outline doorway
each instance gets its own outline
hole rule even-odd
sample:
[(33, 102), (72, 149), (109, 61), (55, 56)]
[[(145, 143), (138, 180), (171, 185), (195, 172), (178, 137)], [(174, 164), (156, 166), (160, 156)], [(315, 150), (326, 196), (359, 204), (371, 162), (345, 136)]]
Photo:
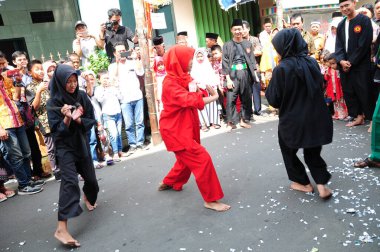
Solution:
[(27, 46), (26, 48), (25, 38), (14, 38), (10, 39), (1, 39), (0, 42), (0, 51), (2, 51), (6, 56), (6, 58), (10, 65), (11, 63), (12, 65), (12, 54), (16, 51), (23, 51), (27, 53), (28, 55)]

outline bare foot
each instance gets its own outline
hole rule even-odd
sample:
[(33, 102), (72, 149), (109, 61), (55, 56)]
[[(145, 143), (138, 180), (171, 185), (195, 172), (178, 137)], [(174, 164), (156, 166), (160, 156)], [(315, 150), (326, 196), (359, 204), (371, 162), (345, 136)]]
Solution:
[(204, 203), (204, 207), (220, 212), (223, 212), (228, 210), (232, 207), (228, 205), (220, 202), (219, 201), (215, 201), (213, 202), (206, 202)]
[(86, 196), (84, 194), (83, 199), (88, 210), (88, 211), (92, 211), (96, 209), (97, 205), (96, 203), (93, 205), (91, 205), (91, 204), (88, 200)]
[(158, 189), (158, 191), (171, 190), (173, 187), (169, 185), (165, 184), (162, 182), (160, 182)]
[(368, 133), (371, 133), (372, 131), (372, 122), (371, 120), (370, 125), (368, 131)]
[(240, 126), (244, 128), (248, 128), (246, 129), (251, 128), (251, 125), (248, 123), (244, 122), (244, 120), (241, 120), (240, 122)]
[(356, 116), (358, 117), (354, 119), (355, 120), (349, 123), (345, 125), (348, 127), (351, 127), (361, 125), (365, 124), (364, 123), (364, 117), (359, 115), (360, 116)]
[(58, 239), (63, 245), (71, 247), (80, 247), (80, 243), (76, 240), (69, 234), (67, 230), (63, 230), (57, 229), (54, 235), (56, 239)]
[(291, 189), (307, 193), (311, 193), (315, 191), (314, 190), (311, 184), (305, 185), (300, 184), (295, 182), (292, 182), (290, 186)]
[(232, 126), (228, 125), (226, 129), (227, 134), (228, 133), (232, 132), (232, 128), (233, 130)]
[(323, 199), (327, 200), (328, 199), (332, 196), (332, 192), (331, 189), (330, 189), (324, 185), (320, 184), (317, 184), (317, 188), (319, 193), (319, 196)]

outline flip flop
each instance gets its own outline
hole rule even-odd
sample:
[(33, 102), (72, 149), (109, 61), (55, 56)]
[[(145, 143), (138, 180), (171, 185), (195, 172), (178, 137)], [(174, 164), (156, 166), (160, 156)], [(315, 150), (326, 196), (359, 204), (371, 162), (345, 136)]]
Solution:
[(7, 200), (7, 196), (6, 195), (1, 193), (4, 197), (2, 198), (0, 198), (0, 202), (6, 201)]

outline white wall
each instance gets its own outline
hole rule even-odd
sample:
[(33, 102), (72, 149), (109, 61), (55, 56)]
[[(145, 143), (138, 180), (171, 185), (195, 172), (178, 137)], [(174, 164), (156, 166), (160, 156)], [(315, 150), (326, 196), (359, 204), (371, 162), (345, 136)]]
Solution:
[(174, 17), (173, 18), (175, 23), (176, 31), (178, 32), (183, 31), (187, 31), (188, 33), (188, 39), (189, 45), (194, 47), (198, 47), (197, 42), (197, 38), (193, 8), (191, 0), (173, 0)]
[(108, 19), (107, 11), (112, 8), (116, 8), (120, 9), (119, 0), (79, 0), (79, 5), (82, 21), (84, 21), (87, 25), (89, 32), (96, 35), (99, 34), (100, 24), (106, 22)]

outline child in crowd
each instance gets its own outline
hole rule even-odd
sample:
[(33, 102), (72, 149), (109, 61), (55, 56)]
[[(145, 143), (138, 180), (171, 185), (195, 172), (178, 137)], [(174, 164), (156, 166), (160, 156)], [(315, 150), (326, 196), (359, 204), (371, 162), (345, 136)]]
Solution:
[(342, 88), (339, 73), (337, 69), (337, 63), (336, 58), (334, 54), (329, 54), (331, 55), (327, 56), (328, 66), (329, 66), (324, 76), (325, 80), (327, 81), (326, 92), (326, 97), (332, 101), (334, 112), (333, 119), (344, 120), (348, 115), (347, 107), (344, 100)]
[[(219, 76), (215, 74), (215, 72), (212, 67), (207, 57), (207, 52), (203, 47), (195, 51), (193, 59), (193, 63), (191, 72), (191, 76), (195, 81), (199, 89), (201, 89), (205, 97), (210, 96), (206, 89), (206, 85), (210, 85), (216, 92), (220, 83)], [(220, 129), (220, 117), (216, 101), (213, 101), (205, 106), (205, 109), (201, 110), (199, 113), (203, 131), (208, 131), (208, 127), (211, 125), (216, 129)]]
[[(89, 141), (90, 149), (91, 154), (95, 169), (100, 169), (104, 167), (103, 163), (99, 162), (101, 158), (102, 157), (98, 157), (97, 152), (98, 141), (97, 132), (102, 130), (101, 108), (100, 105), (94, 95), (96, 87), (96, 76), (94, 72), (92, 71), (87, 71), (82, 74), (85, 76), (86, 84), (86, 91), (88, 98), (89, 98), (94, 109), (94, 114), (96, 122), (97, 120), (97, 125), (94, 125), (91, 129), (91, 130), (87, 132)], [(113, 164), (110, 159), (108, 163), (109, 164)]]
[(44, 81), (48, 81), (48, 83), (51, 79), (57, 66), (57, 64), (56, 62), (52, 60), (47, 60), (49, 61), (45, 61), (42, 66), (43, 66), (44, 74)]
[(33, 60), (29, 63), (28, 68), (29, 74), (32, 78), (31, 83), (27, 87), (27, 100), (34, 112), (36, 122), (34, 124), (38, 126), (39, 130), (43, 136), (44, 141), (47, 148), (48, 155), (52, 170), (58, 180), (59, 180), (59, 170), (56, 164), (55, 153), (55, 148), (54, 143), (52, 137), (50, 133), (50, 128), (48, 122), (47, 113), (47, 109), (46, 105), (49, 98), (50, 100), (50, 93), (48, 89), (49, 82), (44, 81), (44, 72), (42, 62), (38, 60)]
[(213, 68), (216, 75), (219, 76), (218, 95), (219, 95), (218, 102), (218, 103), (221, 108), (222, 117), (224, 118), (226, 116), (225, 99), (225, 90), (224, 90), (226, 83), (226, 76), (223, 74), (222, 69), (222, 49), (220, 45), (215, 45), (211, 47), (212, 61), (212, 68)]
[[(107, 70), (103, 70), (98, 73), (98, 77), (101, 85), (95, 91), (95, 97), (97, 101), (101, 104), (102, 110), (102, 120), (103, 118), (105, 128), (107, 128), (110, 134), (110, 139), (113, 152), (113, 161), (117, 162), (121, 161), (118, 154), (120, 152), (122, 152), (122, 145), (121, 130), (122, 122), (121, 109), (119, 101), (122, 97), (119, 90), (111, 84)], [(106, 154), (106, 160), (108, 164), (109, 158)]]

